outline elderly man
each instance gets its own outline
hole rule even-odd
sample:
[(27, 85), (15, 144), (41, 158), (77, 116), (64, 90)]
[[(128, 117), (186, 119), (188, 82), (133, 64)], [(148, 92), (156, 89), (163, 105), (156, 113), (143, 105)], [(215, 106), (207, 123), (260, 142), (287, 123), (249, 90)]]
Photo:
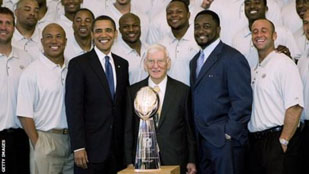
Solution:
[(167, 50), (164, 46), (155, 44), (148, 49), (146, 58), (144, 61), (144, 68), (149, 73), (149, 77), (131, 86), (128, 91), (127, 100), (127, 105), (125, 135), (125, 151), (127, 164), (134, 164), (138, 133), (139, 129), (139, 118), (134, 111), (134, 101), (137, 91), (144, 86), (149, 86), (157, 89), (160, 100), (160, 105), (161, 111), (156, 118), (156, 126), (157, 124), (156, 134), (160, 151), (160, 159), (162, 165), (180, 165), (182, 174), (186, 174), (186, 170), (190, 174), (196, 173), (195, 160), (195, 141), (193, 123), (190, 107), (191, 102), (190, 99), (190, 91), (188, 86), (167, 76), (167, 72), (171, 65), (171, 59), (169, 58)]
[(13, 35), (15, 23), (14, 22), (14, 13), (7, 8), (0, 7), (0, 60), (0, 101), (1, 105), (0, 116), (0, 144), (2, 153), (0, 156), (0, 173), (21, 174), (27, 174), (30, 172), (29, 167), (29, 141), (17, 118), (16, 113), (17, 93), (19, 78), (24, 69), (31, 61), (30, 56), (22, 50), (16, 48), (10, 43)]
[(73, 155), (71, 152), (64, 102), (64, 94), (65, 80), (67, 71), (67, 67), (65, 62), (63, 53), (66, 45), (66, 36), (64, 30), (57, 24), (52, 23), (46, 26), (42, 33), (42, 37), (41, 41), (44, 51), (37, 60), (27, 67), (20, 79), (20, 83), (18, 91), (18, 95), (17, 114), (30, 140), (31, 149), (30, 158), (32, 163), (31, 168), (33, 174), (50, 174), (54, 173), (73, 174)]
[(277, 36), (274, 25), (271, 21), (265, 19), (255, 20), (251, 27), (252, 35), (252, 42), (258, 51), (259, 59), (258, 66), (252, 70), (252, 75), (253, 103), (251, 118), (248, 127), (250, 132), (249, 139), (249, 155), (250, 157), (249, 174), (259, 174), (263, 173), (280, 174), (285, 173), (289, 174), (300, 173), (300, 147), (301, 143), (300, 138), (300, 129), (298, 129), (299, 121), (303, 106), (303, 88), (298, 70), (294, 62), (284, 54), (275, 52), (274, 42)]

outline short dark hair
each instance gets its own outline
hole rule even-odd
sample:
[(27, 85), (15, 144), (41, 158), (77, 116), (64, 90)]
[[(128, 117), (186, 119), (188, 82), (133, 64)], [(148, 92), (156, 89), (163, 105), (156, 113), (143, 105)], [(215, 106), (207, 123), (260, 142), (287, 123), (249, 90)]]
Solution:
[(105, 15), (100, 15), (102, 16), (97, 16), (99, 17), (95, 18), (92, 24), (92, 31), (94, 28), (94, 26), (97, 21), (103, 20), (107, 20), (111, 22), (115, 31), (117, 30), (116, 27), (115, 21), (110, 17)]
[(218, 15), (213, 11), (209, 10), (202, 10), (204, 11), (200, 11), (196, 16), (194, 20), (195, 22), (197, 18), (198, 17), (202, 15), (210, 15), (218, 26), (220, 26), (220, 19)]
[(13, 22), (13, 26), (15, 26), (15, 17), (13, 12), (8, 8), (4, 7), (0, 7), (0, 14), (10, 15), (12, 17), (13, 21), (11, 22)]
[[(263, 0), (264, 5), (267, 6), (267, 0)], [(245, 1), (246, 1), (247, 0), (245, 0)]]
[(120, 28), (120, 24), (125, 17), (132, 17), (138, 20), (139, 23), (141, 23), (139, 18), (136, 14), (132, 13), (127, 13), (123, 15), (122, 15), (119, 20), (118, 23), (119, 21), (119, 26)]
[[(264, 20), (268, 21), (271, 25), (271, 27), (274, 33), (276, 29), (275, 30), (275, 26), (273, 22), (265, 18), (259, 18), (255, 20), (254, 21), (253, 23), (258, 20)], [(252, 29), (252, 25), (251, 27), (250, 31)]]
[[(183, 3), (187, 12), (191, 12), (189, 11), (189, 7), (188, 7), (190, 3), (190, 1), (188, 0), (172, 0), (172, 2), (171, 0), (169, 4), (173, 3), (174, 2), (179, 2)], [(167, 5), (167, 7), (168, 7), (168, 6)]]
[(82, 11), (86, 11), (86, 12), (90, 13), (93, 20), (95, 19), (95, 17), (92, 11), (86, 8), (80, 8), (75, 14), (74, 19), (76, 15), (76, 14)]

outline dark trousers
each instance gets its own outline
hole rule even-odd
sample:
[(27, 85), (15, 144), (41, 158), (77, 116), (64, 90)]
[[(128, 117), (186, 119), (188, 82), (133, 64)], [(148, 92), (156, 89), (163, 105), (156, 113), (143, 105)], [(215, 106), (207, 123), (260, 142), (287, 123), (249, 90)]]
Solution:
[(250, 174), (300, 174), (301, 168), (301, 138), (300, 129), (298, 129), (292, 138), (289, 142), (287, 150), (284, 154), (280, 143), (279, 138), (281, 134), (281, 131), (265, 131), (258, 133), (249, 133), (249, 140), (248, 159), (249, 161), (248, 170)]
[(309, 172), (308, 168), (309, 164), (309, 120), (306, 120), (301, 134), (302, 148), (302, 165), (303, 171), (305, 171)]
[(224, 146), (220, 147), (216, 147), (211, 144), (204, 139), (205, 138), (200, 138), (199, 147), (199, 169), (198, 173), (201, 174), (243, 174), (244, 172), (244, 159), (245, 153), (244, 155), (245, 150), (244, 146), (239, 143), (235, 140), (226, 140), (226, 142)]
[(117, 162), (114, 157), (111, 156), (111, 157), (106, 160), (105, 162), (99, 163), (91, 163), (91, 162), (87, 164), (89, 166), (87, 166), (88, 168), (87, 169), (83, 169), (74, 165), (74, 174), (115, 174), (118, 172), (117, 168)]
[(6, 129), (2, 131), (0, 131), (0, 147), (1, 145), (0, 163), (1, 167), (0, 172), (2, 174), (29, 174), (30, 172), (29, 157), (29, 140), (23, 129)]

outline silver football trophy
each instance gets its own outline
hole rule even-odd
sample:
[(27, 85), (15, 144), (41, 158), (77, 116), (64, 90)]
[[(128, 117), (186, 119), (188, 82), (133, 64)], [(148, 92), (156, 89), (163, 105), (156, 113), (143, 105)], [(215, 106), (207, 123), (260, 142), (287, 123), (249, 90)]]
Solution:
[(158, 170), (160, 169), (160, 165), (159, 148), (157, 142), (156, 134), (155, 125), (153, 117), (157, 112), (160, 105), (159, 101), (160, 102), (158, 94), (150, 87), (147, 86), (140, 89), (137, 93), (134, 103), (135, 112), (140, 118), (138, 137), (136, 153), (135, 164), (135, 171), (141, 171)]

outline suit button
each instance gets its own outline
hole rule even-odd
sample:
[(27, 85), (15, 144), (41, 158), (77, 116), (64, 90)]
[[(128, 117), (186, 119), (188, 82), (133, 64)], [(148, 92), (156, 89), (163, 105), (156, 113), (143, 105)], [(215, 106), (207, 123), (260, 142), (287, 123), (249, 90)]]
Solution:
[(114, 126), (110, 125), (110, 129), (114, 128), (112, 127)]

